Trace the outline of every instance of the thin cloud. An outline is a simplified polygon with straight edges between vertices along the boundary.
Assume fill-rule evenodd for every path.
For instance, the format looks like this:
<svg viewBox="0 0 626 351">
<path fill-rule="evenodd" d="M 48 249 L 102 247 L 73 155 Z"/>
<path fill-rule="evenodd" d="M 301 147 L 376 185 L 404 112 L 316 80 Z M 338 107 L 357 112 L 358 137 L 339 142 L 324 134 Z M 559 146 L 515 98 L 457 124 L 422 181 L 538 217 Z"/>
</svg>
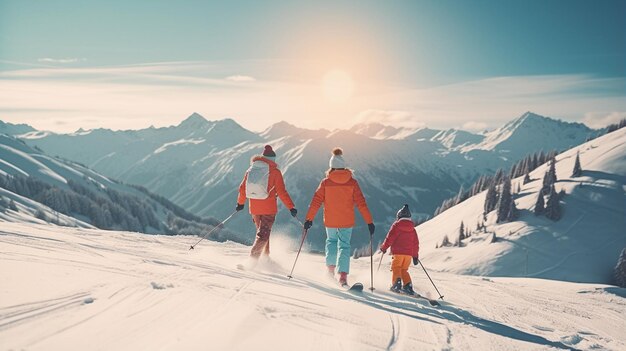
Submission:
<svg viewBox="0 0 626 351">
<path fill-rule="evenodd" d="M 254 77 L 242 75 L 231 75 L 233 76 L 226 77 L 226 80 L 234 82 L 253 82 L 257 80 Z"/>
<path fill-rule="evenodd" d="M 355 124 L 362 123 L 368 124 L 371 123 L 377 123 L 397 127 L 401 127 L 416 128 L 425 126 L 424 123 L 417 120 L 413 113 L 406 111 L 369 109 L 371 110 L 360 111 L 354 120 Z"/>
<path fill-rule="evenodd" d="M 607 127 L 608 125 L 617 123 L 626 118 L 626 111 L 615 111 L 611 112 L 590 112 L 586 114 L 582 121 L 587 125 L 593 128 L 597 129 Z"/>
<path fill-rule="evenodd" d="M 87 60 L 84 58 L 62 58 L 58 59 L 50 58 L 40 58 L 36 61 L 44 63 L 50 63 L 67 64 L 72 63 L 83 62 Z"/>
<path fill-rule="evenodd" d="M 483 122 L 470 121 L 463 124 L 462 129 L 470 131 L 483 131 L 489 127 L 488 124 Z"/>
</svg>

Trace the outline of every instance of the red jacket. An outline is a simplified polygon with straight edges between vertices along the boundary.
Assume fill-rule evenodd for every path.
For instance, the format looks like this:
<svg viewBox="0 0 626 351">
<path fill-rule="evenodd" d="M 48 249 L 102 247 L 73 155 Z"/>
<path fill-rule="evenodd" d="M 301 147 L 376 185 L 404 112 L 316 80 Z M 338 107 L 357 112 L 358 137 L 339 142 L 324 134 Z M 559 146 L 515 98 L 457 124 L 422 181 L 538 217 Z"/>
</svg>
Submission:
<svg viewBox="0 0 626 351">
<path fill-rule="evenodd" d="M 268 188 L 269 196 L 265 199 L 249 199 L 249 210 L 252 215 L 275 215 L 277 212 L 277 202 L 276 198 L 279 197 L 284 204 L 289 210 L 295 207 L 293 202 L 285 188 L 283 177 L 281 172 L 277 167 L 276 163 L 262 156 L 257 156 L 252 159 L 252 162 L 259 161 L 265 162 L 269 165 L 270 171 L 268 178 Z M 238 204 L 244 204 L 246 199 L 246 188 L 247 172 L 239 188 Z"/>
<path fill-rule="evenodd" d="M 323 217 L 325 226 L 332 228 L 350 228 L 354 226 L 355 222 L 354 207 L 356 206 L 361 214 L 365 222 L 369 224 L 373 222 L 372 216 L 367 206 L 365 199 L 357 181 L 353 178 L 351 170 L 335 170 L 330 172 L 326 178 L 322 180 L 313 197 L 306 216 L 306 220 L 312 221 L 322 204 L 324 205 Z"/>
<path fill-rule="evenodd" d="M 414 223 L 410 218 L 402 218 L 393 223 L 383 243 L 380 248 L 384 251 L 391 247 L 391 253 L 394 255 L 409 255 L 412 257 L 418 257 L 419 251 L 419 242 Z"/>
</svg>

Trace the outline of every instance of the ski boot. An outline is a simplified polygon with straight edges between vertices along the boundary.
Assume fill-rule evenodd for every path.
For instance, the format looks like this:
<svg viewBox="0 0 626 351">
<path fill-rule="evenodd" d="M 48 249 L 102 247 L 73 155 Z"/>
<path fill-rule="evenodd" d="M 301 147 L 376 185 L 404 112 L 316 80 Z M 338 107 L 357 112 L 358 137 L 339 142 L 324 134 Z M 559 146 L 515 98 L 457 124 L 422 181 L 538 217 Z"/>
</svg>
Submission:
<svg viewBox="0 0 626 351">
<path fill-rule="evenodd" d="M 349 286 L 347 282 L 347 277 L 348 273 L 344 272 L 340 272 L 339 275 L 340 275 L 339 280 L 339 284 L 343 287 L 347 287 Z"/>
<path fill-rule="evenodd" d="M 394 284 L 390 287 L 390 291 L 397 293 L 400 293 L 402 288 L 402 285 L 401 280 L 399 277 Z"/>
<path fill-rule="evenodd" d="M 412 296 L 416 295 L 416 293 L 413 289 L 412 283 L 410 282 L 403 286 L 402 291 L 404 293 L 408 295 L 412 295 Z"/>
<path fill-rule="evenodd" d="M 335 274 L 335 270 L 336 266 L 334 265 L 328 265 L 327 268 L 328 269 L 327 273 L 329 278 L 333 279 Z"/>
</svg>

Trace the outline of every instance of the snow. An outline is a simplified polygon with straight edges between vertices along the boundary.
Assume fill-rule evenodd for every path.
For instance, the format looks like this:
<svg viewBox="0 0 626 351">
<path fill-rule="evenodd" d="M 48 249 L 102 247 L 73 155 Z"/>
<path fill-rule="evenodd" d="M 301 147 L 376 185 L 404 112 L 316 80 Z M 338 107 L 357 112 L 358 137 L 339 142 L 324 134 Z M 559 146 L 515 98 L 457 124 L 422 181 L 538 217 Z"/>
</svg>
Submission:
<svg viewBox="0 0 626 351">
<path fill-rule="evenodd" d="M 582 143 L 590 137 L 596 136 L 600 131 L 590 129 L 582 123 L 570 123 L 541 116 L 531 112 L 527 112 L 520 117 L 491 132 L 486 133 L 484 140 L 479 143 L 473 143 L 463 148 L 464 152 L 469 152 L 473 150 L 490 150 L 511 153 L 523 157 L 528 142 L 532 141 L 536 150 L 542 150 L 546 151 L 555 150 L 561 151 Z"/>
<path fill-rule="evenodd" d="M 369 259 L 352 260 L 351 281 L 362 280 L 367 290 L 362 293 L 351 293 L 339 289 L 324 277 L 323 257 L 305 252 L 301 255 L 291 281 L 285 277 L 295 257 L 293 242 L 284 239 L 284 233 L 273 233 L 271 255 L 278 265 L 267 266 L 260 271 L 240 271 L 234 266 L 245 261 L 250 248 L 238 244 L 203 241 L 194 251 L 187 250 L 197 237 L 173 237 L 27 224 L 0 222 L 0 349 L 55 350 L 326 350 L 517 350 L 594 349 L 621 350 L 626 349 L 626 290 L 603 285 L 560 282 L 528 278 L 482 278 L 439 272 L 431 268 L 429 258 L 423 260 L 445 299 L 441 307 L 432 307 L 425 301 L 394 295 L 386 291 L 390 277 L 388 256 L 384 256 L 383 267 L 375 276 L 375 292 L 369 292 Z M 419 266 L 410 268 L 416 290 L 426 294 L 434 290 Z"/>
<path fill-rule="evenodd" d="M 36 218 L 36 213 L 39 211 L 44 213 L 47 217 L 64 226 L 80 227 L 87 228 L 95 228 L 95 227 L 77 218 L 71 217 L 57 212 L 45 205 L 2 188 L 0 188 L 0 194 L 7 202 L 13 200 L 18 210 L 17 212 L 7 208 L 4 211 L 0 211 L 0 221 L 24 223 L 33 223 L 46 224 L 43 220 Z"/>
<path fill-rule="evenodd" d="M 157 154 L 167 150 L 170 147 L 181 145 L 190 144 L 201 144 L 205 142 L 205 140 L 203 139 L 181 139 L 176 141 L 167 143 L 164 144 L 152 153 Z"/>
<path fill-rule="evenodd" d="M 429 260 L 431 266 L 439 270 L 464 274 L 498 276 L 525 276 L 581 282 L 608 283 L 612 282 L 612 272 L 620 252 L 626 245 L 626 156 L 626 129 L 621 129 L 576 147 L 557 156 L 556 168 L 558 181 L 555 186 L 557 192 L 564 190 L 567 194 L 562 200 L 563 217 L 556 223 L 542 216 L 538 217 L 532 212 L 548 165 L 543 165 L 530 174 L 531 182 L 525 185 L 521 184 L 523 177 L 513 180 L 513 190 L 521 185 L 521 192 L 513 196 L 520 214 L 519 220 L 509 223 L 496 224 L 494 211 L 486 217 L 487 233 L 475 232 L 476 225 L 483 222 L 484 192 L 465 201 L 417 227 L 422 249 L 422 257 Z M 446 234 L 452 243 L 456 241 L 461 221 L 472 230 L 472 237 L 464 241 L 464 247 L 446 247 L 435 249 Z M 575 178 L 571 177 L 577 151 L 579 151 L 584 175 Z M 490 243 L 493 232 L 498 238 L 497 243 Z"/>
</svg>

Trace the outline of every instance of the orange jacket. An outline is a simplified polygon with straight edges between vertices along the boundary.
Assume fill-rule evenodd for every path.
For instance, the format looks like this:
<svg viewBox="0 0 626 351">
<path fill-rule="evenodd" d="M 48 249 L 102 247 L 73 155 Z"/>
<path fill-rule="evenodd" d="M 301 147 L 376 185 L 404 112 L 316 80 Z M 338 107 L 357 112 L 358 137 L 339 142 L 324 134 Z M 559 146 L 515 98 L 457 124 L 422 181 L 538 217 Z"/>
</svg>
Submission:
<svg viewBox="0 0 626 351">
<path fill-rule="evenodd" d="M 355 225 L 354 206 L 356 205 L 365 222 L 369 224 L 373 222 L 371 214 L 368 208 L 364 197 L 357 181 L 353 178 L 351 170 L 334 170 L 324 179 L 321 182 L 313 197 L 305 219 L 312 221 L 321 205 L 324 204 L 324 208 L 323 217 L 325 226 L 333 228 L 351 228 Z"/>
<path fill-rule="evenodd" d="M 268 179 L 268 190 L 269 196 L 265 199 L 249 199 L 249 212 L 253 215 L 275 215 L 277 212 L 277 202 L 276 198 L 279 197 L 284 204 L 289 210 L 295 207 L 293 202 L 285 188 L 283 177 L 281 171 L 277 168 L 277 164 L 273 161 L 261 156 L 255 156 L 252 160 L 252 162 L 259 161 L 265 162 L 269 165 L 270 171 Z M 237 203 L 240 204 L 244 204 L 246 199 L 246 191 L 247 171 L 240 185 Z"/>
</svg>

